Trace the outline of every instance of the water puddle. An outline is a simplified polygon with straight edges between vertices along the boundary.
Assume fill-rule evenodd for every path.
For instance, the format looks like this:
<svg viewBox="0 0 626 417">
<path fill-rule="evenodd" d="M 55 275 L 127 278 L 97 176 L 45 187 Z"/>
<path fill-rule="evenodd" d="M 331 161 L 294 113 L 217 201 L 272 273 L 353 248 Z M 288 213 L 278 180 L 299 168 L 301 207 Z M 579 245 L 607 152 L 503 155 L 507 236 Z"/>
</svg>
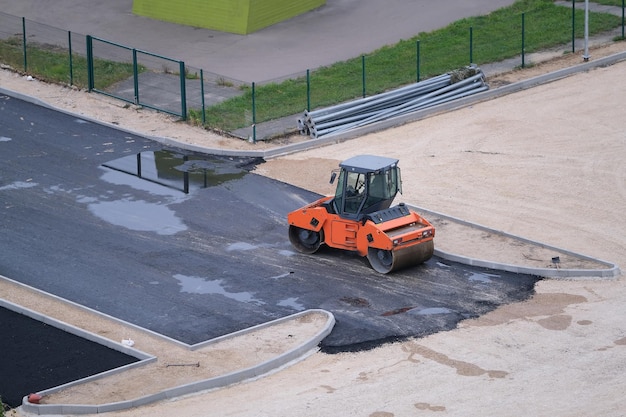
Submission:
<svg viewBox="0 0 626 417">
<path fill-rule="evenodd" d="M 230 292 L 225 289 L 223 285 L 223 280 L 208 280 L 202 277 L 190 276 L 186 276 L 181 274 L 177 274 L 173 276 L 179 283 L 182 292 L 197 294 L 212 294 L 221 295 L 230 299 L 241 302 L 250 302 L 258 304 L 267 304 L 264 302 L 254 298 L 253 294 L 249 292 Z"/>
<path fill-rule="evenodd" d="M 34 187 L 38 185 L 38 183 L 23 181 L 17 181 L 10 184 L 0 187 L 0 191 L 21 189 L 30 188 Z"/>
<path fill-rule="evenodd" d="M 501 275 L 474 272 L 468 277 L 469 281 L 474 282 L 478 282 L 483 284 L 487 284 L 492 282 L 492 278 L 497 278 Z"/>
<path fill-rule="evenodd" d="M 176 216 L 175 212 L 165 205 L 150 203 L 143 201 L 121 200 L 114 201 L 102 201 L 95 203 L 88 204 L 88 208 L 94 215 L 111 224 L 124 227 L 130 230 L 139 231 L 148 231 L 155 232 L 160 235 L 172 235 L 182 231 L 187 230 L 187 226 Z"/>
<path fill-rule="evenodd" d="M 228 251 L 244 251 L 253 250 L 258 248 L 259 247 L 245 242 L 237 242 L 232 244 L 231 244 L 225 249 Z"/>
<path fill-rule="evenodd" d="M 417 309 L 413 309 L 408 311 L 409 314 L 422 315 L 428 315 L 447 314 L 454 313 L 454 311 L 450 310 L 450 309 L 442 307 L 433 307 L 431 308 Z"/>
<path fill-rule="evenodd" d="M 235 179 L 243 177 L 247 172 L 240 164 L 232 160 L 201 155 L 185 154 L 170 150 L 161 150 L 159 151 L 148 151 L 124 157 L 102 164 L 106 167 L 141 179 L 147 182 L 152 182 L 188 193 L 192 190 L 211 187 Z"/>
<path fill-rule="evenodd" d="M 305 310 L 305 306 L 302 304 L 298 302 L 298 298 L 296 297 L 291 297 L 286 299 L 285 299 L 278 302 L 277 306 L 294 308 L 294 310 L 301 311 Z"/>
</svg>

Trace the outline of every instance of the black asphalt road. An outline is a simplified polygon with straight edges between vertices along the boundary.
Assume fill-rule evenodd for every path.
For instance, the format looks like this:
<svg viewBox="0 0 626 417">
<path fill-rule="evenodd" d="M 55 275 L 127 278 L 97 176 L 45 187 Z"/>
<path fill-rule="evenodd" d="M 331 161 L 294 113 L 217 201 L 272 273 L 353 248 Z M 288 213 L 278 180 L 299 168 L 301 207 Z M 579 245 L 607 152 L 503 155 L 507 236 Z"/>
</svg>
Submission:
<svg viewBox="0 0 626 417">
<path fill-rule="evenodd" d="M 0 307 L 0 320 L 2 331 L 2 341 L 0 367 L 0 394 L 2 402 L 13 408 L 21 406 L 23 396 L 74 381 L 138 361 L 137 359 L 99 344 L 62 331 L 54 327 L 10 310 Z"/>
<path fill-rule="evenodd" d="M 536 278 L 451 264 L 436 258 L 421 266 L 385 276 L 375 273 L 363 258 L 329 248 L 310 256 L 293 252 L 287 237 L 286 213 L 318 197 L 310 192 L 247 172 L 256 161 L 183 154 L 180 150 L 166 150 L 158 143 L 2 95 L 0 107 L 0 274 L 189 344 L 193 344 L 309 308 L 323 308 L 334 313 L 338 324 L 323 346 L 330 351 L 367 348 L 385 341 L 453 328 L 459 320 L 483 314 L 501 304 L 527 298 L 532 292 Z M 184 171 L 190 177 L 189 194 L 184 194 Z M 142 178 L 137 177 L 138 152 Z"/>
</svg>

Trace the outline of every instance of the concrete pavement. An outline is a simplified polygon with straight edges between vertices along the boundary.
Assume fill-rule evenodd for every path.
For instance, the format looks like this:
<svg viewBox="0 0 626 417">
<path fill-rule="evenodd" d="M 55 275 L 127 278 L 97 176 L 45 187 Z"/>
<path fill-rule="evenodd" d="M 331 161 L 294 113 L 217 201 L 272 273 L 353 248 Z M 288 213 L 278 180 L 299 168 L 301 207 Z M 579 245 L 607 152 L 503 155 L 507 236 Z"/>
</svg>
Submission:
<svg viewBox="0 0 626 417">
<path fill-rule="evenodd" d="M 105 2 L 94 0 L 57 0 L 53 3 L 48 0 L 0 0 L 0 8 L 2 12 L 79 34 L 91 35 L 139 49 L 184 61 L 188 65 L 232 79 L 248 82 L 260 82 L 282 78 L 368 53 L 378 48 L 412 37 L 421 32 L 432 31 L 462 18 L 484 14 L 512 4 L 514 0 L 475 0 L 471 2 L 414 0 L 328 0 L 326 5 L 315 10 L 248 35 L 239 35 L 157 21 L 132 14 L 132 0 L 110 0 Z"/>
</svg>

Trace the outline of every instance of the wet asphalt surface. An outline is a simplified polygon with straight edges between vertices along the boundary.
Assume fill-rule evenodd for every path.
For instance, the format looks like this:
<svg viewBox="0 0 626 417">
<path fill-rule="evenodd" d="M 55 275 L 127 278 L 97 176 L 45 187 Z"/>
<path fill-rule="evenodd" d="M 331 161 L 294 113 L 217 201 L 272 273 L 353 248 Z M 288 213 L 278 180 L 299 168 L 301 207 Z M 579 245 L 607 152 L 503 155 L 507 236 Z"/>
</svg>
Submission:
<svg viewBox="0 0 626 417">
<path fill-rule="evenodd" d="M 383 276 L 372 270 L 366 260 L 346 252 L 323 248 L 314 256 L 295 253 L 287 237 L 286 213 L 318 197 L 310 192 L 249 172 L 259 160 L 209 157 L 164 147 L 159 143 L 5 96 L 0 96 L 0 274 L 186 343 L 193 344 L 306 309 L 319 308 L 331 311 L 338 321 L 332 333 L 321 343 L 327 352 L 368 349 L 385 342 L 454 328 L 461 319 L 478 316 L 503 304 L 528 298 L 538 278 L 449 263 L 436 257 L 420 266 Z"/>
</svg>

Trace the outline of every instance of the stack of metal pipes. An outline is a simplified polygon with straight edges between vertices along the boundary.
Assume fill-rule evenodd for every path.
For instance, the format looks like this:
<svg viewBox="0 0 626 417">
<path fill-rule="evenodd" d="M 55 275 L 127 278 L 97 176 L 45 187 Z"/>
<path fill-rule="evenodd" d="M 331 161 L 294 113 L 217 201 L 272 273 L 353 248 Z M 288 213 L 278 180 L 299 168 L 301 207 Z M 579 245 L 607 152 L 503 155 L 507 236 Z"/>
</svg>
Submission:
<svg viewBox="0 0 626 417">
<path fill-rule="evenodd" d="M 456 71 L 435 77 L 407 86 L 376 95 L 313 111 L 305 111 L 302 118 L 297 120 L 300 133 L 316 138 L 326 135 L 340 133 L 433 106 L 441 104 L 483 91 L 488 89 L 484 75 L 478 67 L 473 66 L 465 69 Z"/>
</svg>

